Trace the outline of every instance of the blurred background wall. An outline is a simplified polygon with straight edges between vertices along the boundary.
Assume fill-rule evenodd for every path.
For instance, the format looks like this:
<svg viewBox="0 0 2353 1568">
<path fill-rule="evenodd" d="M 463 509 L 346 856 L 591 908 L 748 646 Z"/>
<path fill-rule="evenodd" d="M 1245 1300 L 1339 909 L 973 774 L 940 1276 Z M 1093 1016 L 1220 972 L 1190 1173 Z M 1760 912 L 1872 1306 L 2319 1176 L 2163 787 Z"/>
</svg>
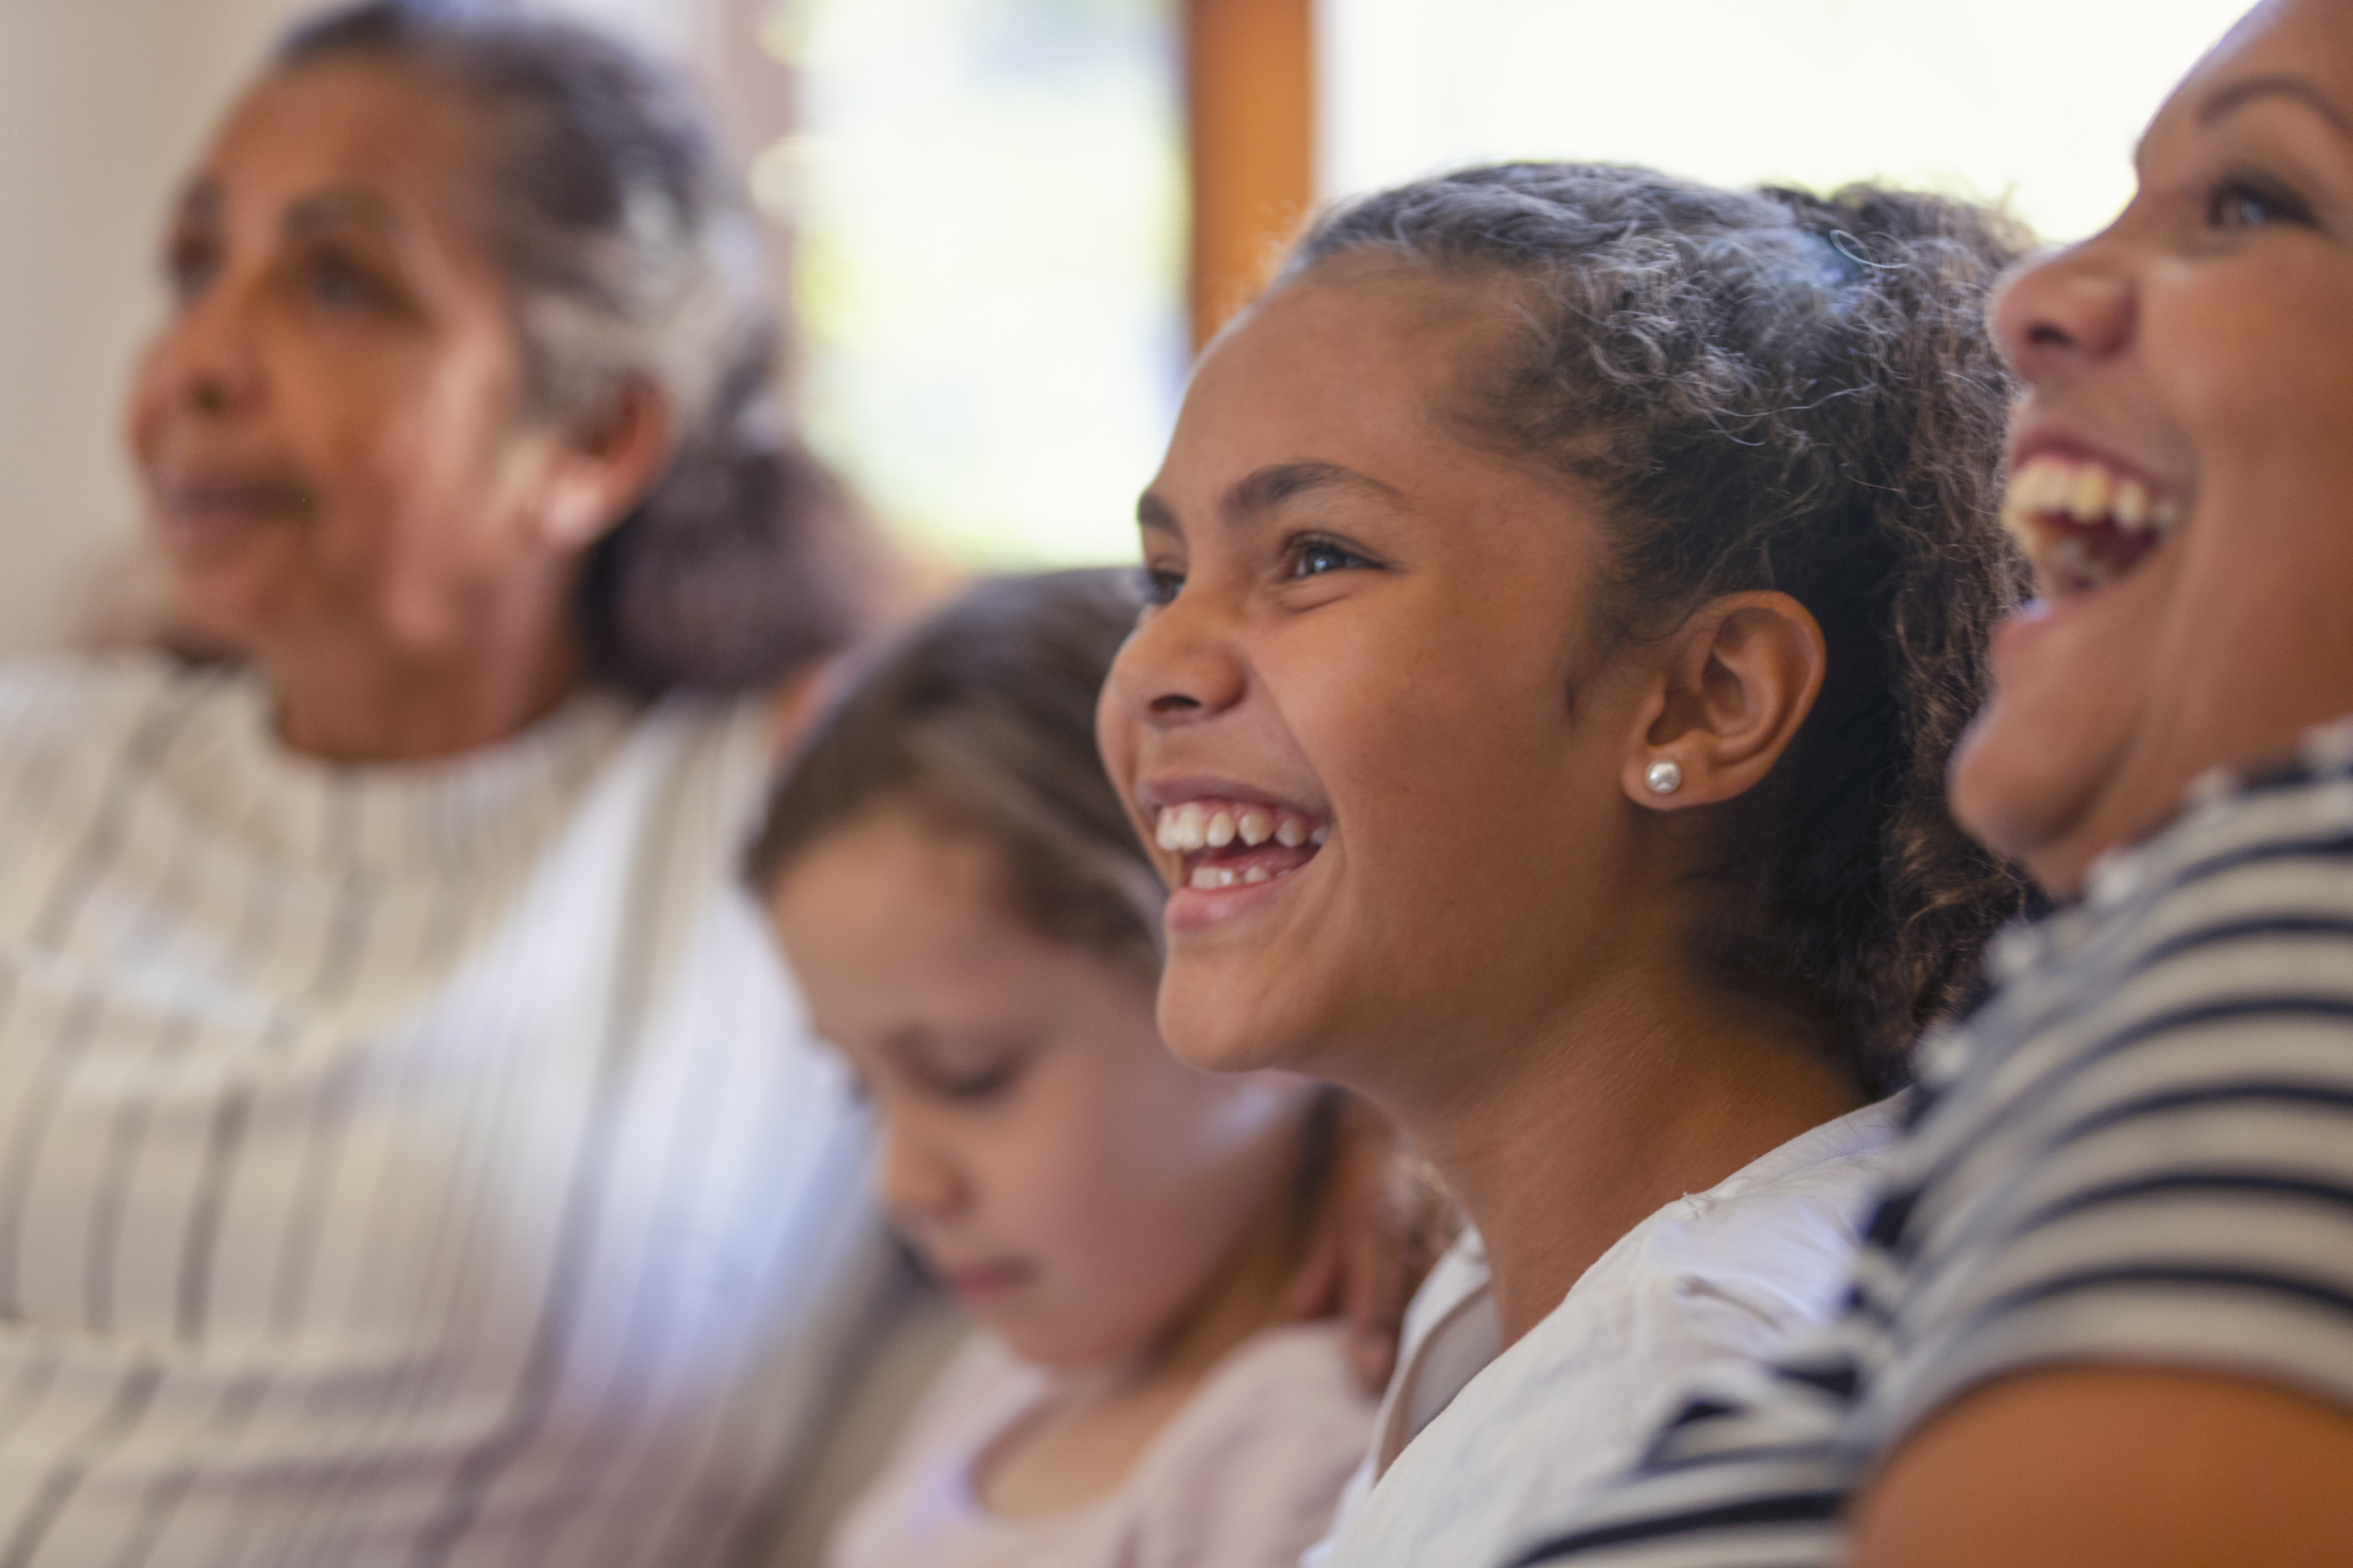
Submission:
<svg viewBox="0 0 2353 1568">
<path fill-rule="evenodd" d="M 1117 560 L 1132 548 L 1131 499 L 1157 463 L 1194 340 L 1247 292 L 1254 270 L 1309 202 L 1480 157 L 1575 156 L 1646 161 L 1723 182 L 1896 177 L 2010 200 L 2053 239 L 2094 230 L 2130 192 L 2130 143 L 2168 87 L 2242 7 L 2241 0 L 534 0 L 604 22 L 686 63 L 719 104 L 753 198 L 779 233 L 778 280 L 798 314 L 797 397 L 814 439 L 911 547 L 954 567 Z M 56 643 L 133 583 L 135 504 L 118 455 L 117 408 L 134 348 L 155 319 L 155 232 L 170 188 L 235 86 L 303 0 L 0 0 L 0 649 Z"/>
<path fill-rule="evenodd" d="M 66 633 L 98 585 L 97 574 L 129 552 L 136 512 L 118 450 L 118 405 L 127 366 L 156 309 L 156 228 L 168 190 L 222 99 L 296 0 L 0 0 L 0 648 L 45 644 Z"/>
</svg>

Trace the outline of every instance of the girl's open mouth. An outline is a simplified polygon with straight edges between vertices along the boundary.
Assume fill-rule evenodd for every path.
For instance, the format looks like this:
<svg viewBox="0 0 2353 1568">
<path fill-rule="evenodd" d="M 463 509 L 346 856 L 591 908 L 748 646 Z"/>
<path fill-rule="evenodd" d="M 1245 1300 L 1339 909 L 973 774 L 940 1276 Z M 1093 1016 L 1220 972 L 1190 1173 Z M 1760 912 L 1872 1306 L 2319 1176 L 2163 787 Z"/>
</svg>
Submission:
<svg viewBox="0 0 2353 1568">
<path fill-rule="evenodd" d="M 2012 474 L 2002 505 L 2002 520 L 2027 554 L 2044 595 L 2057 599 L 2103 587 L 2130 571 L 2157 548 L 2180 522 L 2183 509 L 2179 499 L 2095 457 L 2044 454 L 2034 456 Z"/>
<path fill-rule="evenodd" d="M 1160 808 L 1154 834 L 1160 849 L 1180 856 L 1182 870 L 1177 886 L 1202 892 L 1265 884 L 1287 876 L 1311 861 L 1328 838 L 1328 826 L 1303 812 L 1261 802 L 1225 797 L 1209 797 Z"/>
</svg>

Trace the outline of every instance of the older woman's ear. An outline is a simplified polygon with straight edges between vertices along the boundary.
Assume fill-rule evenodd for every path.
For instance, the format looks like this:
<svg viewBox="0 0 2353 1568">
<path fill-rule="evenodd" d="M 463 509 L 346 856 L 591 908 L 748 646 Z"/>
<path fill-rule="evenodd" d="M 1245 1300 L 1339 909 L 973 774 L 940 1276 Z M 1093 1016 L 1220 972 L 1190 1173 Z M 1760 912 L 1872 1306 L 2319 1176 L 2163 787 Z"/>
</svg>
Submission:
<svg viewBox="0 0 2353 1568">
<path fill-rule="evenodd" d="M 668 398 L 649 381 L 632 376 L 622 381 L 588 413 L 552 431 L 554 445 L 536 516 L 541 542 L 559 554 L 584 550 L 626 517 L 667 465 L 675 446 L 674 421 Z"/>
</svg>

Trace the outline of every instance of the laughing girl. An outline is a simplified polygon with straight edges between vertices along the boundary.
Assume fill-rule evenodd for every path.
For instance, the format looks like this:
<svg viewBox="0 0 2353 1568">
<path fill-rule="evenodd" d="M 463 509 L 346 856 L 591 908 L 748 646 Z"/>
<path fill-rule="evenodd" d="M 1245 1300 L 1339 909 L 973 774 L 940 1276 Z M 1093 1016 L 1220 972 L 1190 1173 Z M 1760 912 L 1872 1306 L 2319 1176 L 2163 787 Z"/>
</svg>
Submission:
<svg viewBox="0 0 2353 1568">
<path fill-rule="evenodd" d="M 1308 233 L 1273 286 L 1205 356 L 1140 519 L 1154 602 L 1117 662 L 1098 720 L 1112 773 L 1171 886 L 1160 1021 L 1175 1051 L 1202 1068 L 1305 1070 L 1360 1090 L 1400 1124 L 1447 1180 L 1475 1228 L 1417 1300 L 1402 1363 L 1329 1560 L 1336 1564 L 1497 1561 L 1537 1521 L 1625 1464 L 1692 1365 L 1761 1349 L 1832 1308 L 1865 1192 L 1896 1128 L 1909 1042 L 1962 991 L 1987 934 L 2019 904 L 2019 885 L 1952 826 L 1939 794 L 1946 757 L 1982 686 L 1985 634 L 2021 583 L 1993 505 L 2006 382 L 1982 325 L 1986 290 L 2017 242 L 1983 211 L 1901 193 L 1721 192 L 1625 168 L 1508 165 L 1402 187 L 1340 210 Z"/>
</svg>

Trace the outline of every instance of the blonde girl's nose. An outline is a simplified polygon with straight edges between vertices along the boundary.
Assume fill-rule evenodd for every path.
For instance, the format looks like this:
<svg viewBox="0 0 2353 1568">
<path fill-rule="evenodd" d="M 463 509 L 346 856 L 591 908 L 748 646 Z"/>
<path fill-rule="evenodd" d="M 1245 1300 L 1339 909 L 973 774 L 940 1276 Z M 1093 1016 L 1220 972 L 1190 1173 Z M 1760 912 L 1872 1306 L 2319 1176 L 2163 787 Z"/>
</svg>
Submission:
<svg viewBox="0 0 2353 1568">
<path fill-rule="evenodd" d="M 894 1220 L 906 1224 L 935 1223 L 952 1216 L 965 1200 L 967 1188 L 950 1157 L 927 1140 L 914 1134 L 894 1118 L 878 1125 L 873 1154 L 873 1178 L 878 1201 Z"/>
</svg>

